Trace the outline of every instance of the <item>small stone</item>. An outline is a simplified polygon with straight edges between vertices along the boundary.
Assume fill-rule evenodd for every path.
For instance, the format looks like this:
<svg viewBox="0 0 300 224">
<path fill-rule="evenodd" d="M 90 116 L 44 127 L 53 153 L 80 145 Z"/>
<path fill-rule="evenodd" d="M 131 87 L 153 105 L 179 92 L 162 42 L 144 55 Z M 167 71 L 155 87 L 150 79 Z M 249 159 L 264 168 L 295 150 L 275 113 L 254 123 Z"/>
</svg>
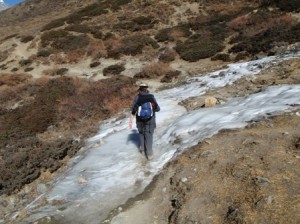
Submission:
<svg viewBox="0 0 300 224">
<path fill-rule="evenodd" d="M 81 177 L 78 178 L 78 183 L 82 184 L 87 183 L 87 180 L 85 178 Z"/>
<path fill-rule="evenodd" d="M 214 154 L 214 152 L 210 150 L 206 150 L 208 151 L 204 151 L 201 155 L 202 158 L 207 157 L 213 154 Z"/>
<path fill-rule="evenodd" d="M 120 212 L 123 210 L 122 207 L 119 207 L 118 210 Z"/>
<path fill-rule="evenodd" d="M 209 140 L 205 140 L 204 142 L 210 145 L 211 145 L 211 142 Z"/>
<path fill-rule="evenodd" d="M 268 196 L 266 200 L 267 204 L 270 205 L 272 204 L 273 198 L 272 196 Z"/>
<path fill-rule="evenodd" d="M 187 182 L 188 179 L 185 177 L 180 180 L 184 183 Z"/>
<path fill-rule="evenodd" d="M 263 177 L 259 176 L 256 176 L 256 181 L 263 186 L 266 186 L 270 184 L 271 183 L 268 178 Z"/>
<path fill-rule="evenodd" d="M 45 193 L 47 190 L 47 186 L 44 184 L 38 184 L 37 187 L 37 192 L 41 194 Z"/>
<path fill-rule="evenodd" d="M 291 179 L 289 177 L 285 176 L 283 176 L 283 179 L 289 181 Z"/>
<path fill-rule="evenodd" d="M 167 190 L 167 188 L 166 187 L 162 189 L 163 190 L 161 191 L 165 193 Z"/>
</svg>

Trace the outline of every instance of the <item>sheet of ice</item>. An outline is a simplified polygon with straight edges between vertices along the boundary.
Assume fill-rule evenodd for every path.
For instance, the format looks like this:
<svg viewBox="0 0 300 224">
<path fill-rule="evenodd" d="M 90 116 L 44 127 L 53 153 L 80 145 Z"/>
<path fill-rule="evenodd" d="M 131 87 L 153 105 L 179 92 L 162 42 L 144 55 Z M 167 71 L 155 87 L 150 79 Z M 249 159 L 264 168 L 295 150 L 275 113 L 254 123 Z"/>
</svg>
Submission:
<svg viewBox="0 0 300 224">
<path fill-rule="evenodd" d="M 61 200 L 64 205 L 56 206 L 49 206 L 38 208 L 36 204 L 29 209 L 34 214 L 23 223 L 27 223 L 45 215 L 63 215 L 65 223 L 98 223 L 106 218 L 110 211 L 126 202 L 130 198 L 142 192 L 152 179 L 175 154 L 195 144 L 204 138 L 211 136 L 222 129 L 237 128 L 244 127 L 248 121 L 276 113 L 281 113 L 292 109 L 294 104 L 300 104 L 300 85 L 272 87 L 263 92 L 244 98 L 233 99 L 225 104 L 210 108 L 205 108 L 187 113 L 185 109 L 178 105 L 179 100 L 202 94 L 209 88 L 216 88 L 227 85 L 244 76 L 258 74 L 261 69 L 278 60 L 283 60 L 273 57 L 263 59 L 247 63 L 232 64 L 226 69 L 214 72 L 204 76 L 189 79 L 186 85 L 180 87 L 159 92 L 155 95 L 162 109 L 157 115 L 157 126 L 154 145 L 155 157 L 152 161 L 148 162 L 138 153 L 138 135 L 136 129 L 128 130 L 128 118 L 119 120 L 114 118 L 107 121 L 101 126 L 98 134 L 90 139 L 81 155 L 74 159 L 69 170 L 57 179 L 52 190 L 45 195 L 47 200 Z"/>
</svg>

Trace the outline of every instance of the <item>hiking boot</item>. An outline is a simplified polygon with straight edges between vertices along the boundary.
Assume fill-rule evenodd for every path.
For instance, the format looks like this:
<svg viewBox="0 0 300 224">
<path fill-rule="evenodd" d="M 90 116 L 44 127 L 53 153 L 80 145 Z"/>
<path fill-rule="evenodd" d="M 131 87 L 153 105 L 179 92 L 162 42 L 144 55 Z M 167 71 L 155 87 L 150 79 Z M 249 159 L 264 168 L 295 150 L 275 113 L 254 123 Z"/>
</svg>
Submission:
<svg viewBox="0 0 300 224">
<path fill-rule="evenodd" d="M 147 155 L 147 159 L 150 160 L 154 159 L 153 158 L 153 155 Z"/>
<path fill-rule="evenodd" d="M 139 148 L 139 153 L 144 156 L 145 154 L 144 150 L 140 149 Z"/>
</svg>

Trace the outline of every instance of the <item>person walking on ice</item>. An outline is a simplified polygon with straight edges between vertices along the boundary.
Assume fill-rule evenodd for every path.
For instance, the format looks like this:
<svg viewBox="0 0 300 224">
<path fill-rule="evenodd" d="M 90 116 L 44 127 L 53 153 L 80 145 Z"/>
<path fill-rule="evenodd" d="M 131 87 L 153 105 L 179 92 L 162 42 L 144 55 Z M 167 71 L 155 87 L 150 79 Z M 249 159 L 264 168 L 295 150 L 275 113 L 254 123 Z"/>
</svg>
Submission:
<svg viewBox="0 0 300 224">
<path fill-rule="evenodd" d="M 152 147 L 153 143 L 153 136 L 154 130 L 156 127 L 155 111 L 156 112 L 160 111 L 160 108 L 153 94 L 149 93 L 147 84 L 140 84 L 139 86 L 138 93 L 135 97 L 133 101 L 129 127 L 132 128 L 132 123 L 135 115 L 136 119 L 136 125 L 139 133 L 140 143 L 140 147 L 139 149 L 142 154 L 145 154 L 146 158 L 150 161 L 153 157 L 153 151 Z"/>
</svg>

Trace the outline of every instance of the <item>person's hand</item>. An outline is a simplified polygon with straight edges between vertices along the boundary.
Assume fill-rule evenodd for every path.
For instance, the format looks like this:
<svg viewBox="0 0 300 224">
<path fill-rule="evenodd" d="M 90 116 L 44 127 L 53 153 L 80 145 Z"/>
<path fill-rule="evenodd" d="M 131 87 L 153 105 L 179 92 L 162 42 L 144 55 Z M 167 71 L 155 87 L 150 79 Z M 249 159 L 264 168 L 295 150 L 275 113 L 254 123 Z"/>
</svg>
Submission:
<svg viewBox="0 0 300 224">
<path fill-rule="evenodd" d="M 132 115 L 131 114 L 129 124 L 129 128 L 132 129 L 132 125 L 134 116 Z"/>
</svg>

